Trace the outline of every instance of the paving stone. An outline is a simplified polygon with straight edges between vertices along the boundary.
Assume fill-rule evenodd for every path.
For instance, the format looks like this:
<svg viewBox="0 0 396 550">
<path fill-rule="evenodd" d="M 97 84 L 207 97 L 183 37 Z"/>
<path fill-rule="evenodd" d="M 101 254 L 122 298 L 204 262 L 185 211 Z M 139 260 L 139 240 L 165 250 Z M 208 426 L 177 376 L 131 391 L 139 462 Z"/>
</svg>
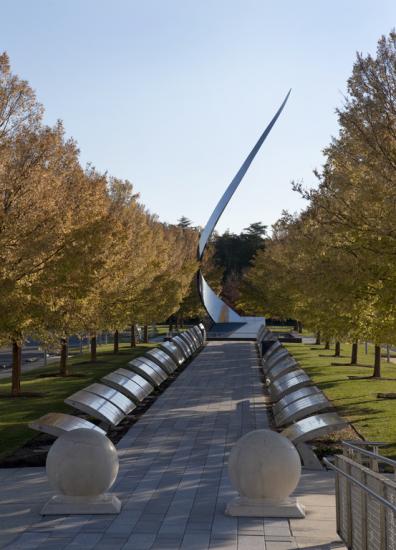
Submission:
<svg viewBox="0 0 396 550">
<path fill-rule="evenodd" d="M 333 478 L 325 472 L 306 472 L 296 492 L 307 509 L 307 518 L 300 520 L 268 519 L 227 517 L 224 513 L 227 503 L 236 496 L 228 478 L 227 459 L 233 445 L 247 431 L 269 426 L 269 419 L 255 344 L 251 342 L 210 342 L 119 442 L 120 473 L 112 490 L 122 499 L 122 512 L 118 515 L 41 518 L 39 511 L 52 494 L 43 468 L 8 470 L 4 475 L 0 470 L 0 482 L 4 489 L 0 498 L 0 515 L 5 510 L 11 516 L 3 515 L 10 527 L 0 535 L 0 546 L 17 549 L 18 539 L 25 547 L 61 550 L 65 548 L 143 550 L 190 549 L 247 550 L 264 549 L 267 540 L 267 550 L 283 550 L 286 545 L 294 544 L 293 535 L 299 542 L 305 540 L 329 542 L 336 540 L 334 514 Z M 321 526 L 325 527 L 325 535 L 319 538 Z"/>
</svg>

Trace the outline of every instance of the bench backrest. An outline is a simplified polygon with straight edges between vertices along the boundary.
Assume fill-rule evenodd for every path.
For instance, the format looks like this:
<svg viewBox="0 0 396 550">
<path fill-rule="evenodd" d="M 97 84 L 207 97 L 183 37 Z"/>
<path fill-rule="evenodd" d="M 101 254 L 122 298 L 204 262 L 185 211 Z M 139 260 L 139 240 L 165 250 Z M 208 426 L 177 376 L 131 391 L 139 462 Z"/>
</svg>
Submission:
<svg viewBox="0 0 396 550">
<path fill-rule="evenodd" d="M 126 415 L 116 406 L 106 399 L 82 389 L 76 392 L 63 401 L 70 406 L 83 412 L 108 424 L 117 425 Z"/>
<path fill-rule="evenodd" d="M 113 388 L 102 383 L 94 383 L 82 389 L 86 391 L 98 396 L 102 397 L 120 409 L 123 414 L 127 415 L 131 412 L 136 408 L 136 404 L 123 394 L 116 389 Z"/>
<path fill-rule="evenodd" d="M 284 429 L 281 433 L 295 444 L 310 441 L 316 438 L 344 428 L 348 425 L 338 414 L 333 412 L 310 416 L 299 421 Z"/>
<path fill-rule="evenodd" d="M 275 415 L 280 413 L 283 408 L 298 400 L 308 396 L 316 394 L 321 392 L 317 386 L 306 386 L 287 394 L 277 402 L 273 406 L 273 414 Z"/>
<path fill-rule="evenodd" d="M 295 422 L 313 414 L 332 408 L 330 401 L 322 394 L 314 394 L 295 401 L 286 407 L 277 415 L 275 415 L 275 422 L 277 427 L 286 425 L 292 422 Z"/>
<path fill-rule="evenodd" d="M 28 424 L 30 428 L 57 437 L 69 431 L 81 428 L 94 430 L 104 435 L 107 433 L 102 428 L 87 420 L 72 415 L 61 413 L 49 413 L 36 420 L 32 421 Z"/>
<path fill-rule="evenodd" d="M 185 357 L 180 347 L 179 347 L 172 341 L 165 341 L 167 342 L 162 342 L 159 347 L 162 350 L 170 356 L 177 364 L 177 365 L 181 365 L 185 362 Z"/>
<path fill-rule="evenodd" d="M 133 371 L 140 375 L 147 380 L 153 385 L 157 387 L 169 377 L 162 368 L 148 358 L 143 356 L 132 360 L 127 365 L 128 368 Z"/>
<path fill-rule="evenodd" d="M 169 375 L 173 373 L 177 368 L 177 363 L 173 360 L 171 356 L 163 350 L 158 348 L 155 348 L 145 353 L 143 357 L 147 357 L 148 358 L 155 363 L 161 368 Z"/>
<path fill-rule="evenodd" d="M 143 383 L 143 386 L 137 383 L 133 378 L 126 375 L 124 373 L 127 369 L 120 369 L 110 373 L 102 378 L 103 383 L 111 387 L 116 389 L 138 404 L 146 398 L 154 389 L 150 383 L 140 376 L 136 374 L 136 376 L 140 378 Z M 131 374 L 135 374 L 131 371 L 126 371 Z"/>
<path fill-rule="evenodd" d="M 275 380 L 269 387 L 270 394 L 273 399 L 278 400 L 286 394 L 298 389 L 302 387 L 312 385 L 311 379 L 301 369 L 299 370 L 288 373 L 281 377 Z"/>
</svg>

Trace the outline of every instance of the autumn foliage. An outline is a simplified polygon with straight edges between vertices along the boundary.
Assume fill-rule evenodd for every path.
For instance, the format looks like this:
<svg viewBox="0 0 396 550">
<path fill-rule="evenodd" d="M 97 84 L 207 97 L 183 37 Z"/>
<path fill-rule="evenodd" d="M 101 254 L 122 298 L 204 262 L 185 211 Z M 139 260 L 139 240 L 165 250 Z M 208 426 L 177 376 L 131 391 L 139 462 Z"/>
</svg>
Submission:
<svg viewBox="0 0 396 550">
<path fill-rule="evenodd" d="M 62 342 L 61 374 L 67 375 L 67 352 L 64 348 L 68 334 L 90 334 L 94 338 L 98 330 L 117 330 L 135 323 L 147 323 L 165 319 L 178 310 L 197 268 L 196 257 L 197 231 L 162 223 L 141 204 L 130 183 L 100 173 L 92 167 L 81 167 L 77 145 L 72 139 L 66 139 L 62 123 L 49 127 L 43 123 L 43 110 L 28 83 L 12 73 L 6 53 L 0 55 L 0 261 L 0 343 L 13 345 L 12 393 L 16 396 L 20 391 L 20 348 L 27 334 L 49 344 Z"/>
</svg>

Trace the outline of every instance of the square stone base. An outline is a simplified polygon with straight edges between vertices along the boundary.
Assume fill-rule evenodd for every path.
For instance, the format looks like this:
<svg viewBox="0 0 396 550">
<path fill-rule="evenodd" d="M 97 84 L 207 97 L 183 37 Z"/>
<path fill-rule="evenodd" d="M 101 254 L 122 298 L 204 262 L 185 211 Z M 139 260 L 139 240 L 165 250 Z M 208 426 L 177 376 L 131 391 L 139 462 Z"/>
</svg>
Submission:
<svg viewBox="0 0 396 550">
<path fill-rule="evenodd" d="M 64 515 L 87 514 L 118 514 L 121 509 L 121 501 L 113 494 L 104 494 L 97 497 L 80 497 L 61 495 L 55 495 L 45 504 L 41 512 L 41 515 Z"/>
<path fill-rule="evenodd" d="M 299 503 L 296 498 L 292 497 L 283 500 L 263 499 L 250 499 L 246 497 L 237 497 L 228 504 L 225 513 L 231 516 L 258 517 L 296 518 L 305 518 L 305 507 Z"/>
</svg>

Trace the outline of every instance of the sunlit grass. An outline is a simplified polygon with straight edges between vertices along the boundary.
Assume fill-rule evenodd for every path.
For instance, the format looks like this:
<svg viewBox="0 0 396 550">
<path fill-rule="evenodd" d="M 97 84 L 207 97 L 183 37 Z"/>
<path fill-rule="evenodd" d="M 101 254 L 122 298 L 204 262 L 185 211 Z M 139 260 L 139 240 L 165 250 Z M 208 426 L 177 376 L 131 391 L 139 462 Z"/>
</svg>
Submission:
<svg viewBox="0 0 396 550">
<path fill-rule="evenodd" d="M 374 359 L 374 348 L 370 344 L 366 355 L 364 345 L 359 345 L 359 366 L 343 365 L 331 365 L 331 363 L 346 363 L 350 361 L 351 351 L 351 344 L 342 344 L 342 357 L 334 358 L 334 349 L 325 351 L 322 346 L 316 346 L 305 344 L 284 344 L 289 350 L 307 373 L 333 403 L 340 415 L 352 422 L 355 428 L 366 440 L 387 442 L 389 446 L 382 450 L 383 454 L 396 458 L 396 400 L 387 400 L 377 399 L 377 393 L 396 392 L 396 364 L 386 362 L 386 358 L 382 360 L 382 380 L 372 379 L 350 380 L 347 376 L 371 376 Z"/>
<path fill-rule="evenodd" d="M 114 355 L 112 344 L 98 347 L 97 363 L 89 363 L 89 353 L 73 357 L 70 361 L 70 374 L 80 374 L 84 377 L 53 377 L 43 378 L 39 375 L 54 374 L 59 370 L 59 365 L 53 363 L 46 368 L 40 368 L 23 375 L 21 388 L 23 392 L 39 392 L 45 395 L 41 397 L 20 397 L 16 398 L 0 397 L 0 458 L 10 454 L 38 434 L 27 426 L 29 422 L 49 412 L 70 412 L 70 407 L 64 404 L 64 399 L 76 391 L 98 380 L 106 374 L 124 365 L 133 358 L 142 354 L 157 344 L 139 344 L 136 348 L 132 348 L 127 344 L 121 344 L 119 353 Z M 0 380 L 0 392 L 9 394 L 11 387 L 10 378 Z"/>
</svg>

